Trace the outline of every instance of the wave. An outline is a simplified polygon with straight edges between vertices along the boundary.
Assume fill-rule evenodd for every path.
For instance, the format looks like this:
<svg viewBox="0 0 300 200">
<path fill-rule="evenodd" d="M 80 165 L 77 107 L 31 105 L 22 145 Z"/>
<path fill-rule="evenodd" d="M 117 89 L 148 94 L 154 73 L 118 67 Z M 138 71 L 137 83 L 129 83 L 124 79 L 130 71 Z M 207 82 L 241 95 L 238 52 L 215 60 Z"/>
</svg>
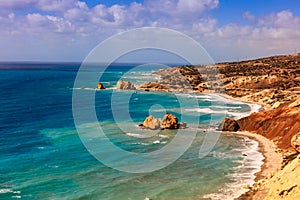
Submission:
<svg viewBox="0 0 300 200">
<path fill-rule="evenodd" d="M 234 173 L 227 175 L 232 181 L 231 183 L 227 183 L 224 187 L 215 193 L 204 195 L 204 198 L 208 198 L 214 200 L 224 199 L 225 200 L 234 199 L 240 196 L 249 190 L 242 187 L 247 184 L 253 186 L 256 173 L 260 171 L 263 163 L 264 158 L 262 154 L 259 150 L 259 144 L 257 141 L 249 139 L 248 137 L 243 137 L 244 141 L 245 149 L 234 149 L 232 150 L 240 151 L 244 158 L 242 161 L 237 160 L 240 166 L 233 167 Z M 222 153 L 218 153 L 216 154 L 212 153 L 217 157 L 225 155 Z"/>
<path fill-rule="evenodd" d="M 249 114 L 249 112 L 239 112 L 227 111 L 226 109 L 222 110 L 214 110 L 210 108 L 212 107 L 209 107 L 205 108 L 200 108 L 184 109 L 184 110 L 188 112 L 196 112 L 206 114 L 218 114 L 229 115 L 235 118 L 241 118 L 245 116 L 248 116 Z"/>
<path fill-rule="evenodd" d="M 72 90 L 86 90 L 99 91 L 103 91 L 103 90 L 95 88 L 83 87 L 79 87 L 81 88 L 69 88 Z M 104 90 L 116 90 L 116 87 L 109 87 Z"/>
<path fill-rule="evenodd" d="M 5 188 L 4 189 L 0 189 L 0 194 L 11 193 L 13 192 L 13 190 Z"/>
</svg>

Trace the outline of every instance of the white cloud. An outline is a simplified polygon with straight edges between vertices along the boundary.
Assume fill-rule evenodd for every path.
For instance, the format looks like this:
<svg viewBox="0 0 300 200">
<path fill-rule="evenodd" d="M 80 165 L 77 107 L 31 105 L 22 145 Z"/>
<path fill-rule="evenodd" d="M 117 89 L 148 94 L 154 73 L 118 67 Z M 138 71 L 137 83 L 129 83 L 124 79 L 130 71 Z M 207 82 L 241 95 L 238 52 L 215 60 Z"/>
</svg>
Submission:
<svg viewBox="0 0 300 200">
<path fill-rule="evenodd" d="M 77 0 L 39 0 L 37 4 L 37 7 L 41 9 L 43 11 L 59 11 L 64 12 L 66 10 L 76 7 L 80 6 L 79 5 Z"/>
<path fill-rule="evenodd" d="M 221 54 L 222 51 L 225 56 L 230 52 L 238 54 L 242 52 L 249 52 L 255 54 L 271 51 L 278 52 L 285 51 L 294 46 L 300 49 L 300 18 L 294 15 L 291 11 L 285 10 L 280 12 L 258 17 L 247 11 L 243 13 L 242 17 L 251 21 L 249 25 L 242 25 L 234 23 L 227 24 L 223 26 L 218 26 L 218 20 L 207 14 L 209 11 L 217 8 L 219 4 L 219 0 L 146 0 L 141 3 L 134 2 L 128 5 L 121 5 L 117 4 L 110 6 L 99 4 L 91 8 L 87 6 L 85 2 L 74 0 L 11 0 L 9 1 L 0 1 L 0 35 L 7 39 L 11 37 L 30 38 L 26 40 L 33 42 L 39 41 L 39 44 L 50 45 L 49 43 L 68 44 L 63 48 L 69 48 L 75 45 L 80 45 L 92 47 L 107 37 L 122 30 L 146 26 L 157 26 L 171 28 L 181 31 L 191 36 L 199 41 L 211 50 L 212 54 Z M 35 8 L 36 12 L 23 15 L 13 11 L 28 8 Z M 66 49 L 56 51 L 63 53 Z M 14 44 L 11 44 L 11 48 L 14 48 Z M 81 47 L 77 51 L 83 51 Z M 71 52 L 75 51 L 73 47 Z"/>
<path fill-rule="evenodd" d="M 253 22 L 255 21 L 255 16 L 250 13 L 250 11 L 247 11 L 243 13 L 242 17 L 249 20 Z"/>
<path fill-rule="evenodd" d="M 23 1 L 19 0 L 1 0 L 0 2 L 0 6 L 1 10 L 9 9 L 13 10 L 29 8 L 30 7 L 34 7 L 38 1 L 39 0 L 21 0 Z"/>
</svg>

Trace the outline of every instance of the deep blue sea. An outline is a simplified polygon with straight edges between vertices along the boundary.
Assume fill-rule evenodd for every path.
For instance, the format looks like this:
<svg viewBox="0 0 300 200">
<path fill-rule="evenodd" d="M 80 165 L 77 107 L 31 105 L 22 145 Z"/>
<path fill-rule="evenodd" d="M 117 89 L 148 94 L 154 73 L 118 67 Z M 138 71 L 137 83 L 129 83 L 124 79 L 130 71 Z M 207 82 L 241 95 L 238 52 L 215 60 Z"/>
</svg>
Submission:
<svg viewBox="0 0 300 200">
<path fill-rule="evenodd" d="M 230 135 L 221 135 L 207 131 L 208 124 L 217 125 L 223 119 L 224 115 L 238 118 L 256 110 L 258 106 L 228 100 L 217 95 L 199 94 L 177 94 L 185 104 L 180 104 L 176 95 L 171 93 L 138 91 L 134 92 L 114 90 L 116 83 L 120 78 L 131 81 L 135 84 L 139 85 L 158 78 L 151 74 L 158 68 L 148 66 L 142 70 L 132 70 L 133 66 L 112 66 L 103 73 L 100 80 L 108 89 L 97 92 L 94 88 L 98 82 L 87 82 L 85 86 L 73 88 L 79 65 L 32 64 L 3 65 L 0 70 L 0 199 L 108 199 L 112 200 L 127 199 L 139 200 L 150 199 L 231 199 L 243 193 L 242 185 L 252 184 L 255 177 L 254 173 L 259 171 L 263 158 L 258 151 L 258 143 L 247 138 Z M 95 93 L 95 110 L 99 123 L 94 123 L 79 124 L 87 133 L 95 127 L 100 125 L 112 143 L 125 151 L 142 154 L 159 150 L 168 145 L 177 134 L 176 130 L 164 130 L 145 138 L 138 125 L 150 114 L 161 118 L 166 111 L 178 116 L 179 120 L 185 118 L 188 125 L 187 132 L 196 130 L 197 134 L 191 145 L 181 157 L 169 165 L 156 171 L 141 173 L 130 173 L 117 170 L 107 166 L 90 154 L 80 139 L 73 119 L 72 106 L 72 96 L 75 89 L 84 95 L 91 92 Z M 207 134 L 216 134 L 219 138 L 213 149 L 203 158 L 199 159 L 199 150 Z M 112 111 L 112 96 L 119 109 L 128 108 L 131 119 L 119 117 L 117 123 Z M 104 145 L 100 151 L 112 160 L 127 160 L 120 154 L 110 151 Z M 87 76 L 95 74 L 95 68 L 84 71 Z M 122 96 L 130 97 L 127 103 L 122 103 Z M 134 165 L 134 160 L 127 161 Z"/>
</svg>

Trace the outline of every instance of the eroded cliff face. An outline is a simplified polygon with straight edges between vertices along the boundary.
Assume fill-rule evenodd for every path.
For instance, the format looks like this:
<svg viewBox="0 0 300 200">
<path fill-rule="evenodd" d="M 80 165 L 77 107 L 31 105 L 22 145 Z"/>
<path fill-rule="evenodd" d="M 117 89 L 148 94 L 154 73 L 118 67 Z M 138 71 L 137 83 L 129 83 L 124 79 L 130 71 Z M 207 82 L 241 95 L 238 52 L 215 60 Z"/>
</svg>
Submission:
<svg viewBox="0 0 300 200">
<path fill-rule="evenodd" d="M 291 148 L 291 141 L 292 137 L 300 132 L 300 98 L 286 103 L 282 105 L 277 108 L 262 112 L 254 113 L 247 117 L 238 120 L 238 124 L 240 125 L 241 130 L 245 131 L 249 131 L 261 134 L 267 138 L 273 140 L 276 145 L 280 148 L 284 150 Z"/>
</svg>

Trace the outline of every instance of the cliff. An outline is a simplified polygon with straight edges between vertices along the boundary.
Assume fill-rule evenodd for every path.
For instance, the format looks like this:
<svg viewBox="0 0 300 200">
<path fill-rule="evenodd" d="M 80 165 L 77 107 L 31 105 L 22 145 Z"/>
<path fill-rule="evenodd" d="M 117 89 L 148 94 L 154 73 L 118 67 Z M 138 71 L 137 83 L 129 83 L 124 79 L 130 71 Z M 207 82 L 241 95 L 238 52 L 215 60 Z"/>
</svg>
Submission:
<svg viewBox="0 0 300 200">
<path fill-rule="evenodd" d="M 256 113 L 254 113 L 249 116 L 238 120 L 239 125 L 241 130 L 253 132 L 258 133 L 273 141 L 280 148 L 284 150 L 291 149 L 291 141 L 292 137 L 300 132 L 300 97 L 298 99 L 285 103 L 278 107 L 278 108 Z"/>
<path fill-rule="evenodd" d="M 276 56 L 239 62 L 235 62 L 219 63 L 214 66 L 180 66 L 175 68 L 163 69 L 154 73 L 160 76 L 160 80 L 140 86 L 140 89 L 173 91 L 180 92 L 204 92 L 225 93 L 234 98 L 241 100 L 255 102 L 264 105 L 265 110 L 238 120 L 239 129 L 243 131 L 247 131 L 262 135 L 275 143 L 280 150 L 285 155 L 281 170 L 275 173 L 263 177 L 254 184 L 249 193 L 250 195 L 245 194 L 239 199 L 300 199 L 300 158 L 299 154 L 300 148 L 300 54 Z"/>
</svg>

